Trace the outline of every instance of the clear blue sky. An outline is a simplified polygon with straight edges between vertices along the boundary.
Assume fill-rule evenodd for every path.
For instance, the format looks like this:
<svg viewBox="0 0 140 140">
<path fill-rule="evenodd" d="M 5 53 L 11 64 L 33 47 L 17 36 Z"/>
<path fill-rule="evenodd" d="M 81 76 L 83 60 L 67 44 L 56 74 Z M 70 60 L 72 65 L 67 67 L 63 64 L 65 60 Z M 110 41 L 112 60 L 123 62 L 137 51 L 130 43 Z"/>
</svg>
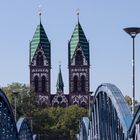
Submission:
<svg viewBox="0 0 140 140">
<path fill-rule="evenodd" d="M 68 93 L 68 73 L 67 64 L 68 41 L 70 38 L 75 26 L 77 22 L 76 9 L 80 8 L 80 22 L 87 37 L 90 43 L 91 74 L 91 91 L 95 91 L 100 84 L 107 82 L 115 84 L 122 91 L 124 95 L 128 94 L 130 97 L 132 94 L 132 67 L 131 63 L 132 55 L 132 40 L 122 29 L 129 26 L 140 26 L 140 0 L 134 0 L 133 1 L 127 0 L 59 0 L 16 0 L 8 1 L 10 0 L 5 0 L 0 2 L 0 46 L 0 62 L 1 66 L 0 71 L 0 85 L 5 86 L 13 82 L 29 83 L 29 61 L 29 42 L 32 38 L 36 28 L 39 23 L 38 9 L 38 5 L 42 5 L 42 23 L 51 42 L 52 52 L 52 92 L 55 93 L 56 89 L 56 82 L 57 78 L 59 61 L 63 62 L 62 63 L 62 70 L 63 78 L 65 85 L 65 93 Z M 140 101 L 140 34 L 136 38 L 136 99 Z"/>
</svg>

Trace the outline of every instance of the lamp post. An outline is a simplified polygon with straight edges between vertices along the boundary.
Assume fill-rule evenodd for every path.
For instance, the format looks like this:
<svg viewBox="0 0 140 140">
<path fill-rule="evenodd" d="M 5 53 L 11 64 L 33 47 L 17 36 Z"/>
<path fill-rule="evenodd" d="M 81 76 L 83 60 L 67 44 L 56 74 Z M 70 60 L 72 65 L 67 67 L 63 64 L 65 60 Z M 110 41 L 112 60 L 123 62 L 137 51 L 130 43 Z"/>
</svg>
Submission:
<svg viewBox="0 0 140 140">
<path fill-rule="evenodd" d="M 132 80 L 132 96 L 133 94 L 132 99 L 132 113 L 134 116 L 135 104 L 135 38 L 138 33 L 140 33 L 140 28 L 136 27 L 130 27 L 122 29 L 131 36 L 133 43 L 133 47 L 132 52 L 133 50 L 132 55 L 132 64 L 133 74 L 132 77 L 133 75 Z"/>
<path fill-rule="evenodd" d="M 89 94 L 89 111 L 88 114 L 90 119 L 90 115 L 91 105 L 91 98 L 90 98 L 93 92 L 94 91 L 90 91 Z"/>
<path fill-rule="evenodd" d="M 93 92 L 91 91 L 89 91 L 89 107 L 88 111 L 89 121 L 89 128 L 90 128 L 89 132 L 89 136 L 90 140 L 91 140 L 91 136 L 92 138 L 91 133 L 91 127 L 90 129 L 91 121 L 91 113 L 90 115 L 91 107 L 91 96 Z"/>
<path fill-rule="evenodd" d="M 16 123 L 17 111 L 17 96 L 19 92 L 15 90 L 12 91 L 12 92 L 14 96 L 14 113 L 15 121 Z"/>
</svg>

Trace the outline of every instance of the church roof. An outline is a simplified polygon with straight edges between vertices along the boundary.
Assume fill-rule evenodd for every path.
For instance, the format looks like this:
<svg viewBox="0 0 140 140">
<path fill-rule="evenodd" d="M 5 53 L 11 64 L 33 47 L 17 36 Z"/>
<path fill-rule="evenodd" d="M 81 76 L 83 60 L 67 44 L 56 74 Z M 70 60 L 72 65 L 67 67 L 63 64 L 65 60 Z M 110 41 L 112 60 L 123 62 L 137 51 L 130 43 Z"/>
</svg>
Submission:
<svg viewBox="0 0 140 140">
<path fill-rule="evenodd" d="M 89 65 L 89 42 L 87 40 L 83 30 L 81 26 L 79 20 L 77 25 L 76 25 L 70 40 L 69 45 L 69 62 L 71 58 L 72 60 L 72 58 L 77 47 L 79 45 L 82 49 L 88 63 Z"/>
<path fill-rule="evenodd" d="M 59 91 L 63 92 L 64 85 L 61 71 L 61 66 L 59 66 L 59 71 L 57 81 L 56 88 L 57 86 L 57 91 Z"/>
<path fill-rule="evenodd" d="M 37 27 L 31 42 L 31 54 L 30 58 L 31 56 L 30 60 L 32 61 L 33 58 L 37 49 L 39 46 L 40 45 L 41 45 L 44 51 L 44 53 L 50 65 L 50 56 L 51 58 L 50 53 L 50 43 L 47 36 L 42 24 L 40 20 L 40 23 Z"/>
</svg>

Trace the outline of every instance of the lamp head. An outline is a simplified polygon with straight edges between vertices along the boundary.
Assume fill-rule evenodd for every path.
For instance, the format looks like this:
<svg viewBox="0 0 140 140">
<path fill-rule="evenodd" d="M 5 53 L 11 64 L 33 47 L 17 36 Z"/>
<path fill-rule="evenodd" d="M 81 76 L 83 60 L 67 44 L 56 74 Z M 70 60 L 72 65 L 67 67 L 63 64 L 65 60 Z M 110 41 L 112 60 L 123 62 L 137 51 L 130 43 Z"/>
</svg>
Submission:
<svg viewBox="0 0 140 140">
<path fill-rule="evenodd" d="M 140 28 L 138 27 L 130 27 L 122 29 L 127 33 L 133 38 L 139 33 L 140 33 Z"/>
</svg>

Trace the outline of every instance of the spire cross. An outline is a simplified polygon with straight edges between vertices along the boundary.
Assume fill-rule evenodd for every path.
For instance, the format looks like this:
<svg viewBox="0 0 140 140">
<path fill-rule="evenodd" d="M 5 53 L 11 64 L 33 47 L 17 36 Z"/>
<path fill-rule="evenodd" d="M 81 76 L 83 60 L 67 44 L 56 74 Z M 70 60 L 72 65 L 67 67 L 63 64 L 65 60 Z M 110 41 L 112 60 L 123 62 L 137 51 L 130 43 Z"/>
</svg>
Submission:
<svg viewBox="0 0 140 140">
<path fill-rule="evenodd" d="M 61 68 L 61 61 L 59 61 L 59 68 Z"/>
<path fill-rule="evenodd" d="M 39 5 L 38 7 L 38 11 L 40 19 L 40 23 L 41 21 L 42 9 L 42 5 Z"/>
<path fill-rule="evenodd" d="M 79 18 L 80 10 L 79 8 L 76 10 L 78 18 L 78 22 L 79 22 Z"/>
</svg>

